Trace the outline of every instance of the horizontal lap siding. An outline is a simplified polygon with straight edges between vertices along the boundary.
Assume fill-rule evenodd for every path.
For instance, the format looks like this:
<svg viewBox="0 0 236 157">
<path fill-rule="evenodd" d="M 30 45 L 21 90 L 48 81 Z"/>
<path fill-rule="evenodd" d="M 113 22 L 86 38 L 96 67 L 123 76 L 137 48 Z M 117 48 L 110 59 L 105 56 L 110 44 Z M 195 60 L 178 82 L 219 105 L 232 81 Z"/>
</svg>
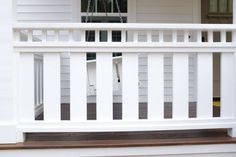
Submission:
<svg viewBox="0 0 236 157">
<path fill-rule="evenodd" d="M 18 22 L 68 22 L 72 22 L 72 8 L 74 0 L 15 0 L 17 1 L 16 6 L 16 18 Z M 61 83 L 62 103 L 65 103 L 69 101 L 64 101 L 68 96 L 70 94 L 68 88 L 69 90 L 69 64 L 67 63 L 69 59 L 67 54 L 62 54 L 61 57 L 61 78 L 62 76 Z"/>
<path fill-rule="evenodd" d="M 136 22 L 139 23 L 193 23 L 194 18 L 193 11 L 193 0 L 137 0 L 136 3 L 137 8 L 136 9 Z M 165 89 L 164 90 L 165 97 L 165 101 L 172 101 L 172 58 L 171 54 L 166 54 L 164 60 L 164 79 L 165 77 L 164 85 Z M 144 54 L 139 57 L 139 71 L 140 85 L 139 89 L 140 101 L 147 102 L 147 58 Z M 195 74 L 196 76 L 195 61 L 196 61 L 194 55 L 191 55 L 189 59 L 190 59 L 189 64 L 189 98 L 191 102 L 196 100 L 195 88 L 196 90 Z M 142 39 L 142 37 L 139 38 Z M 169 38 L 171 37 L 166 37 Z"/>
</svg>

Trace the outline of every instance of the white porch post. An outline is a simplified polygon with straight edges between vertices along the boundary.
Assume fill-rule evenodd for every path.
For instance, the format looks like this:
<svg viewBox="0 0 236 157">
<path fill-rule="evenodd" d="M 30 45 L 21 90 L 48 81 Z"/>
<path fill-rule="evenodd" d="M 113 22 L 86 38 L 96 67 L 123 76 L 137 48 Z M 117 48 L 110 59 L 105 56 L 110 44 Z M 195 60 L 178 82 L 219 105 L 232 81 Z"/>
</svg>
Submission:
<svg viewBox="0 0 236 157">
<path fill-rule="evenodd" d="M 236 98 L 236 78 L 235 80 L 236 76 L 236 50 L 234 53 L 234 68 L 235 66 L 234 70 L 235 68 L 234 73 L 234 81 L 235 79 L 234 88 L 234 94 Z M 236 0 L 233 0 L 233 24 L 236 28 Z M 236 137 L 236 126 L 234 126 L 234 128 L 228 130 L 228 134 L 232 137 Z M 232 32 L 232 40 L 235 45 L 236 43 L 236 31 Z M 236 99 L 235 97 L 234 104 L 234 115 L 236 121 Z"/>
<path fill-rule="evenodd" d="M 1 21 L 0 34 L 0 50 L 1 54 L 0 61 L 0 144 L 7 143 L 16 143 L 18 138 L 16 128 L 16 108 L 13 97 L 14 97 L 13 91 L 14 87 L 13 74 L 13 58 L 14 52 L 13 54 L 12 39 L 12 19 L 13 21 L 12 6 L 13 2 L 12 0 L 8 0 L 3 3 L 0 7 L 0 18 L 2 22 Z"/>
</svg>

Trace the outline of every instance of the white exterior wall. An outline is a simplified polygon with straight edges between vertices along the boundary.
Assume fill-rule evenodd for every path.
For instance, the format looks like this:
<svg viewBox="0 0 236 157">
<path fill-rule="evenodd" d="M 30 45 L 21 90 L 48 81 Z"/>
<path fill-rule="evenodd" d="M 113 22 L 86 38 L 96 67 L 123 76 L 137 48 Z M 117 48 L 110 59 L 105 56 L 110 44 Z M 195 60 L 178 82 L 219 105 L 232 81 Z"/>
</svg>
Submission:
<svg viewBox="0 0 236 157">
<path fill-rule="evenodd" d="M 149 23 L 195 23 L 200 22 L 200 18 L 199 13 L 200 10 L 199 5 L 200 0 L 128 0 L 129 5 L 128 22 Z M 79 11 L 79 0 L 17 0 L 17 12 L 16 17 L 19 22 L 80 22 Z M 62 79 L 61 83 L 62 103 L 69 103 L 69 99 L 70 95 L 69 90 L 69 59 L 67 55 L 63 55 L 61 62 L 61 73 Z M 139 62 L 139 68 L 140 88 L 139 92 L 140 98 L 140 102 L 147 102 L 147 59 L 145 55 L 140 55 Z M 172 69 L 172 60 L 169 53 L 165 59 L 165 101 L 171 101 L 172 99 L 171 95 L 172 91 L 172 77 L 171 73 Z M 195 60 L 191 56 L 189 68 L 190 66 L 190 101 L 195 101 L 194 89 L 195 91 L 194 69 L 195 67 L 194 62 Z M 121 100 L 121 90 L 115 93 L 114 100 L 119 101 Z M 91 102 L 95 101 L 95 97 L 90 96 L 89 101 Z"/>
</svg>

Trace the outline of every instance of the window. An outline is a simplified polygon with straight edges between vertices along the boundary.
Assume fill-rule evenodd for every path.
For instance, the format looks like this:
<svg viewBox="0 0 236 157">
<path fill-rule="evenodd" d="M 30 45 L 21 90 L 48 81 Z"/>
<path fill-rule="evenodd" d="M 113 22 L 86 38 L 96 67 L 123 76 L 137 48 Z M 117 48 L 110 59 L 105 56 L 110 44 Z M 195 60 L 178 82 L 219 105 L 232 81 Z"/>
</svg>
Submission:
<svg viewBox="0 0 236 157">
<path fill-rule="evenodd" d="M 107 13 L 117 13 L 118 12 L 118 9 L 117 9 L 117 3 L 116 2 L 118 2 L 118 3 L 121 13 L 127 13 L 127 0 L 90 0 L 90 7 L 89 7 L 89 12 L 95 12 L 95 13 L 104 13 L 104 12 L 107 12 Z M 88 6 L 88 2 L 89 0 L 81 0 L 81 12 L 87 12 L 87 6 Z"/>
<path fill-rule="evenodd" d="M 233 1 L 234 0 L 209 0 L 209 14 L 212 15 L 230 15 L 232 14 L 232 10 L 233 6 L 232 7 Z"/>
</svg>

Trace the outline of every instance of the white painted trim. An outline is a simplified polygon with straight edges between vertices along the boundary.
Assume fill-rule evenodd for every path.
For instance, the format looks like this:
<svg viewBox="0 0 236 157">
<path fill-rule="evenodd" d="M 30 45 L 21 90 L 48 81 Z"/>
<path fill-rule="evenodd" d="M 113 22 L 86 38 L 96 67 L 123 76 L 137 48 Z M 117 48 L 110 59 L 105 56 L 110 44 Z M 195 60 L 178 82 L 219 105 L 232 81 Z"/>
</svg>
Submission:
<svg viewBox="0 0 236 157">
<path fill-rule="evenodd" d="M 146 156 L 144 157 L 151 156 L 157 156 L 180 157 L 200 157 L 204 156 L 211 157 L 220 157 L 218 156 L 231 157 L 236 154 L 236 149 L 235 151 L 236 144 L 213 144 L 211 145 L 189 145 L 169 146 L 165 146 L 141 147 L 109 148 L 85 148 L 63 149 L 36 149 L 14 150 L 3 150 L 0 152 L 0 156 L 9 157 L 15 156 L 20 157 L 31 157 L 33 153 L 35 157 L 42 157 L 40 156 L 49 157 L 53 156 L 62 157 L 73 157 L 77 156 L 90 157 L 107 157 L 128 156 L 132 157 L 136 156 Z"/>
<path fill-rule="evenodd" d="M 102 132 L 107 131 L 105 132 L 122 131 L 151 131 L 174 130 L 197 129 L 214 129 L 231 128 L 236 125 L 235 119 L 212 118 L 208 119 L 201 119 L 196 119 L 176 120 L 170 119 L 166 119 L 157 121 L 145 120 L 128 121 L 120 120 L 114 120 L 110 122 L 100 122 L 95 120 L 91 120 L 84 122 L 73 122 L 69 121 L 51 122 L 40 121 L 30 122 L 21 123 L 17 125 L 17 130 L 23 132 Z"/>
<path fill-rule="evenodd" d="M 14 45 L 15 50 L 19 52 L 31 52 L 29 53 L 36 52 L 40 53 L 57 52 L 124 52 L 122 53 L 129 52 L 143 53 L 152 52 L 173 52 L 177 53 L 186 52 L 192 53 L 199 52 L 234 52 L 236 47 L 236 45 L 231 43 L 226 44 L 222 43 L 187 43 L 189 44 L 183 43 L 175 43 L 177 44 L 169 43 L 164 43 L 160 44 L 154 43 L 119 43 L 105 43 L 97 42 L 99 43 L 93 42 L 95 43 L 71 42 L 70 43 L 64 42 L 59 42 L 55 43 L 51 42 L 45 43 L 29 43 L 15 42 Z"/>
<path fill-rule="evenodd" d="M 148 29 L 157 30 L 173 30 L 171 29 L 178 30 L 202 30 L 206 31 L 211 30 L 211 31 L 224 30 L 235 30 L 235 26 L 231 24 L 188 24 L 190 23 L 183 24 L 177 23 L 179 24 L 171 24 L 163 23 L 159 24 L 155 23 L 105 23 L 107 24 L 101 23 L 92 23 L 94 24 L 86 23 L 36 23 L 15 23 L 13 24 L 13 28 L 14 30 L 21 29 L 54 29 L 52 30 L 59 29 L 86 29 L 86 30 L 90 29 L 97 30 L 95 29 L 104 30 L 108 29 L 117 30 L 115 29 L 120 30 L 124 29 L 131 30 L 150 30 Z"/>
<path fill-rule="evenodd" d="M 128 17 L 127 15 L 128 20 L 127 18 L 127 23 L 135 23 L 136 21 L 136 13 L 137 7 L 136 0 L 127 0 L 128 4 Z"/>
</svg>

